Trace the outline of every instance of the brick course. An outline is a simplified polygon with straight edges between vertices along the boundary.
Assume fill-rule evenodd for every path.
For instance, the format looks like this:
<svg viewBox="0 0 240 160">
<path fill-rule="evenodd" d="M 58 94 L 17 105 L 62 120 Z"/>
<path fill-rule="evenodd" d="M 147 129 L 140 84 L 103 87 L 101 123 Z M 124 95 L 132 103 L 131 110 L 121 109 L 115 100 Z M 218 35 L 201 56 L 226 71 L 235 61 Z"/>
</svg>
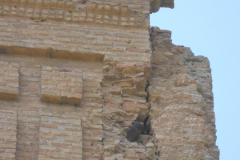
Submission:
<svg viewBox="0 0 240 160">
<path fill-rule="evenodd" d="M 40 0 L 36 1 L 32 0 L 27 1 L 27 0 L 18 1 L 12 0 L 14 1 L 0 1 L 0 11 L 2 15 L 7 16 L 16 16 L 35 19 L 46 20 L 68 21 L 72 22 L 97 23 L 103 23 L 115 25 L 132 26 L 149 26 L 149 19 L 145 17 L 150 14 L 149 10 L 150 8 L 149 1 L 145 0 L 137 2 L 132 2 L 121 0 L 114 0 L 108 1 L 98 0 L 100 1 L 87 0 L 86 3 L 79 1 L 71 1 L 67 0 L 61 1 Z"/>
</svg>

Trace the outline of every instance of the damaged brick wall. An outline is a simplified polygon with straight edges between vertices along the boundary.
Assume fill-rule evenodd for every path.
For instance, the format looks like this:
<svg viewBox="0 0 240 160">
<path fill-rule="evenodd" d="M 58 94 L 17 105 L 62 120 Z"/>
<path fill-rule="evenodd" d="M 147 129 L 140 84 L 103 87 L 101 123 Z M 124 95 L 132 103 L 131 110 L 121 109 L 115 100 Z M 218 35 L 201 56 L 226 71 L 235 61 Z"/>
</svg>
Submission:
<svg viewBox="0 0 240 160">
<path fill-rule="evenodd" d="M 103 64 L 104 64 L 103 82 L 102 82 L 104 97 L 103 119 L 104 135 L 104 151 L 103 158 L 111 160 L 118 159 L 124 160 L 125 159 L 155 159 L 155 147 L 153 143 L 153 138 L 149 135 L 144 135 L 143 131 L 137 134 L 129 132 L 130 128 L 135 121 L 145 123 L 148 117 L 148 111 L 150 106 L 147 101 L 147 91 L 146 93 L 147 82 L 151 68 L 150 62 L 136 62 L 136 59 L 122 60 L 121 58 L 109 57 L 105 57 Z M 129 141 L 130 137 L 133 137 L 133 139 Z M 134 141 L 136 142 L 129 142 Z"/>
<path fill-rule="evenodd" d="M 157 154 L 162 159 L 219 159 L 219 150 L 215 144 L 216 140 L 215 117 L 213 110 L 213 103 L 212 82 L 210 65 L 208 59 L 202 56 L 194 56 L 190 49 L 180 46 L 173 45 L 171 41 L 171 32 L 169 31 L 160 30 L 159 28 L 153 27 L 151 30 L 151 36 L 153 51 L 152 60 L 152 72 L 149 84 L 149 101 L 151 105 L 150 115 L 152 128 L 157 148 Z"/>
<path fill-rule="evenodd" d="M 219 151 L 215 144 L 216 136 L 212 89 L 211 72 L 208 59 L 201 57 L 195 57 L 188 48 L 173 45 L 171 41 L 171 32 L 153 28 L 149 29 L 149 14 L 155 12 L 161 7 L 174 7 L 173 0 L 110 0 L 99 1 L 87 0 L 60 0 L 28 0 L 17 1 L 0 1 L 1 16 L 0 21 L 0 114 L 0 159 L 72 159 L 95 160 L 121 160 L 194 159 L 218 159 Z"/>
</svg>

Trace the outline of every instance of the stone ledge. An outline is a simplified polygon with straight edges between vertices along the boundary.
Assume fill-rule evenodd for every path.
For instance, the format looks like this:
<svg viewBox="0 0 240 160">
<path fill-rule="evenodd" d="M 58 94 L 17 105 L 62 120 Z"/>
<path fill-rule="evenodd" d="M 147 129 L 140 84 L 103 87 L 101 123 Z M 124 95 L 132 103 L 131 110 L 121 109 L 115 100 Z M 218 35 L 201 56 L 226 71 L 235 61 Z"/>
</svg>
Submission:
<svg viewBox="0 0 240 160">
<path fill-rule="evenodd" d="M 150 9 L 151 7 L 150 13 L 154 13 L 159 11 L 160 7 L 165 7 L 173 9 L 174 7 L 174 0 L 151 0 L 151 2 L 150 7 L 151 5 Z"/>
<path fill-rule="evenodd" d="M 86 61 L 97 61 L 102 62 L 104 57 L 104 54 L 96 53 L 92 51 L 84 51 L 84 50 L 77 52 L 73 52 L 65 50 L 56 50 L 49 48 L 50 49 L 32 48 L 25 47 L 9 46 L 0 46 L 0 54 L 9 55 L 31 56 L 36 57 L 40 57 L 57 58 L 70 59 Z"/>
</svg>

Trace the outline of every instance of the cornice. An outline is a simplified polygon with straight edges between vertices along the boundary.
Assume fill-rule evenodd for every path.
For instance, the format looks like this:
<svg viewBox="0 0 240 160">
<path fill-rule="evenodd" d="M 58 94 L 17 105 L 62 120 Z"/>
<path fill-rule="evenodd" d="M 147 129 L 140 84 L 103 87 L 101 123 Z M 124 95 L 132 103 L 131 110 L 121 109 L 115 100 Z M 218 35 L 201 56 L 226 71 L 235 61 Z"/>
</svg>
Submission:
<svg viewBox="0 0 240 160">
<path fill-rule="evenodd" d="M 116 25 L 130 26 L 134 26 L 149 27 L 149 14 L 150 14 L 149 10 L 134 9 L 125 4 L 120 4 L 102 1 L 84 0 L 0 0 L 0 12 L 1 16 L 5 16 L 22 17 L 34 19 L 47 20 L 63 21 L 81 23 L 81 22 L 100 23 Z"/>
<path fill-rule="evenodd" d="M 151 0 L 150 7 L 150 13 L 154 13 L 159 11 L 160 7 L 174 8 L 174 0 Z"/>
</svg>

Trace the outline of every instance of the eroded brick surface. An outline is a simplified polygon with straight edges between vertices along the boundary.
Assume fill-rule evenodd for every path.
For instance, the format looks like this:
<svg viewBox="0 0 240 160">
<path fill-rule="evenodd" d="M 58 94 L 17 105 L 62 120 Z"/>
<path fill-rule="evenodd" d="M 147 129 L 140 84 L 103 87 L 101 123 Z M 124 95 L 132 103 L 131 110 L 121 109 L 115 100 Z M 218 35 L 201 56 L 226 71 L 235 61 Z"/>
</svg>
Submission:
<svg viewBox="0 0 240 160">
<path fill-rule="evenodd" d="M 150 115 L 153 132 L 155 136 L 155 141 L 157 148 L 156 152 L 160 157 L 162 159 L 211 159 L 219 159 L 219 151 L 215 143 L 216 139 L 215 120 L 213 109 L 213 98 L 211 82 L 212 82 L 209 65 L 209 61 L 204 56 L 194 56 L 190 49 L 184 47 L 176 46 L 171 43 L 171 33 L 167 31 L 162 31 L 155 27 L 152 31 L 151 37 L 153 42 L 153 61 L 152 72 L 150 80 L 150 85 L 148 89 L 149 93 L 149 101 L 151 105 Z"/>
<path fill-rule="evenodd" d="M 103 62 L 103 79 L 102 86 L 104 97 L 103 117 L 104 129 L 104 149 L 103 156 L 104 160 L 119 159 L 155 159 L 155 148 L 153 138 L 152 136 L 145 133 L 141 133 L 139 141 L 130 143 L 127 139 L 126 140 L 128 127 L 131 126 L 134 121 L 145 122 L 148 116 L 148 111 L 150 107 L 147 102 L 147 93 L 146 91 L 147 81 L 150 75 L 149 74 L 151 69 L 150 60 L 146 58 L 144 62 L 143 62 L 136 58 L 132 58 L 126 59 L 123 58 L 106 56 Z M 138 137 L 135 138 L 138 140 Z"/>
<path fill-rule="evenodd" d="M 215 144 L 216 138 L 215 119 L 213 109 L 213 102 L 211 73 L 209 61 L 204 57 L 195 57 L 188 48 L 172 45 L 171 32 L 154 28 L 149 29 L 149 14 L 155 12 L 161 7 L 168 7 L 173 8 L 173 0 L 141 0 L 101 0 L 97 1 L 89 0 L 64 1 L 48 0 L 26 0 L 16 1 L 0 1 L 1 16 L 0 21 L 0 57 L 1 61 L 0 80 L 1 93 L 0 108 L 0 130 L 5 131 L 0 133 L 1 142 L 3 142 L 0 155 L 14 159 L 21 160 L 30 159 L 34 160 L 41 159 L 125 160 L 134 159 L 146 160 L 167 159 L 203 159 L 214 160 L 219 158 L 219 150 Z M 5 132 L 15 135 L 15 148 L 6 149 L 5 143 L 10 143 L 5 137 Z M 10 117 L 16 120 L 17 130 L 10 129 L 14 121 L 6 121 Z M 144 128 L 135 132 L 130 131 L 137 123 Z M 13 148 L 14 137 L 10 144 Z"/>
</svg>

